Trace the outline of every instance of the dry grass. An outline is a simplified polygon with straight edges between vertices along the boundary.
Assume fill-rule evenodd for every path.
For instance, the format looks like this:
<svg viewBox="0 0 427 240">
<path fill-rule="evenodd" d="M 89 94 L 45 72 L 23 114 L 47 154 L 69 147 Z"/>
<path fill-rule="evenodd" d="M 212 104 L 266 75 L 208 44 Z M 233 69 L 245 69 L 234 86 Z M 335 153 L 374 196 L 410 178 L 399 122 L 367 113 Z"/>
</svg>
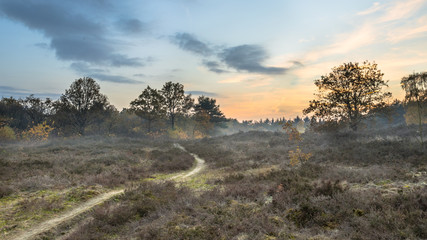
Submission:
<svg viewBox="0 0 427 240">
<path fill-rule="evenodd" d="M 129 190 L 122 196 L 96 208 L 91 214 L 91 220 L 81 225 L 69 235 L 69 239 L 274 239 L 427 239 L 427 165 L 425 152 L 421 151 L 416 143 L 399 138 L 373 138 L 367 142 L 368 134 L 351 134 L 331 135 L 308 133 L 303 135 L 304 140 L 299 145 L 302 150 L 314 154 L 307 163 L 294 167 L 290 166 L 288 152 L 298 145 L 290 141 L 285 133 L 249 132 L 227 136 L 182 143 L 186 149 L 198 155 L 207 162 L 209 174 L 203 176 L 203 183 L 199 187 L 186 184 L 179 185 L 168 182 L 157 183 L 152 181 L 144 182 Z M 179 161 L 187 159 L 162 145 L 157 151 L 141 152 L 150 161 L 165 160 L 157 169 L 166 173 L 173 170 L 179 170 L 176 165 L 170 163 L 175 155 Z M 150 164 L 150 169 L 154 171 L 156 164 Z"/>
</svg>

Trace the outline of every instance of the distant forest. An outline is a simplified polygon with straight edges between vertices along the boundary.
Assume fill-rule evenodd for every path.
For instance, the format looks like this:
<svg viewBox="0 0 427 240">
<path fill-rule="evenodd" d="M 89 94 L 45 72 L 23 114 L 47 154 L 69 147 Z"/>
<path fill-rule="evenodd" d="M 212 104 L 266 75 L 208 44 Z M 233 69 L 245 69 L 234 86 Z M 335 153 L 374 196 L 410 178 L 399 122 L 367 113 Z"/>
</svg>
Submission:
<svg viewBox="0 0 427 240">
<path fill-rule="evenodd" d="M 196 99 L 185 93 L 183 84 L 166 82 L 161 89 L 146 88 L 125 108 L 120 111 L 110 104 L 107 97 L 101 93 L 99 84 L 91 78 L 86 77 L 75 80 L 58 100 L 41 99 L 31 95 L 23 99 L 7 98 L 3 97 L 0 102 L 0 141 L 27 140 L 42 140 L 52 137 L 64 137 L 90 135 L 145 137 L 163 137 L 185 139 L 201 138 L 252 130 L 269 131 L 281 131 L 285 123 L 290 123 L 301 132 L 308 130 L 325 131 L 335 131 L 341 129 L 351 129 L 355 131 L 359 129 L 382 128 L 394 126 L 418 125 L 421 139 L 422 139 L 423 125 L 427 123 L 426 111 L 427 107 L 427 73 L 414 74 L 402 78 L 402 88 L 406 93 L 405 100 L 391 100 L 391 93 L 384 92 L 381 88 L 388 85 L 382 79 L 383 74 L 377 68 L 376 64 L 366 62 L 362 64 L 350 63 L 333 68 L 331 73 L 314 81 L 318 89 L 317 98 L 311 101 L 309 107 L 303 111 L 304 116 L 291 119 L 281 118 L 270 118 L 240 122 L 235 119 L 227 118 L 222 112 L 215 98 L 200 96 Z"/>
</svg>

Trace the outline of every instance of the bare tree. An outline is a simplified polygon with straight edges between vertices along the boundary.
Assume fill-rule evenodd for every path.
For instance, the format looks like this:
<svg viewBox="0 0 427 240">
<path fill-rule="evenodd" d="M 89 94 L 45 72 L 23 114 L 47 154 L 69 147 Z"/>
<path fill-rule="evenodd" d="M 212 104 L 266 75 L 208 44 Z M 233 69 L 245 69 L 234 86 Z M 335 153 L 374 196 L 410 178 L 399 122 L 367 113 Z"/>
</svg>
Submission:
<svg viewBox="0 0 427 240">
<path fill-rule="evenodd" d="M 406 104 L 408 105 L 412 103 L 415 103 L 417 111 L 417 120 L 419 127 L 419 131 L 418 129 L 420 140 L 421 146 L 422 148 L 424 144 L 423 133 L 423 126 L 425 118 L 425 114 L 423 108 L 427 101 L 427 72 L 423 72 L 421 73 L 417 73 L 411 74 L 407 77 L 403 77 L 401 81 L 401 87 L 406 91 L 405 100 Z"/>
</svg>

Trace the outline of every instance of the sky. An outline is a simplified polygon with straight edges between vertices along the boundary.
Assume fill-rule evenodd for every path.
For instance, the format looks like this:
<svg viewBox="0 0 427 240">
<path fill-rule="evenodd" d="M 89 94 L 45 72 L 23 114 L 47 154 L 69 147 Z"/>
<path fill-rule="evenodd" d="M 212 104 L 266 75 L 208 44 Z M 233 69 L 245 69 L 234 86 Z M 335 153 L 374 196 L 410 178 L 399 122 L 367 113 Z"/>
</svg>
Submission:
<svg viewBox="0 0 427 240">
<path fill-rule="evenodd" d="M 31 94 L 41 97 L 59 98 L 76 78 L 92 77 L 100 84 L 101 90 L 118 109 L 126 108 L 148 86 L 160 89 L 166 81 L 183 83 L 185 91 L 195 97 L 203 95 L 215 98 L 227 117 L 243 120 L 302 116 L 302 111 L 314 97 L 315 90 L 314 80 L 329 73 L 333 67 L 349 62 L 362 62 L 366 60 L 377 63 L 389 85 L 388 91 L 392 92 L 393 98 L 402 99 L 404 94 L 400 87 L 401 78 L 415 72 L 427 71 L 427 0 L 352 1 L 278 0 L 259 1 L 249 0 L 122 0 L 0 0 L 0 96 L 7 97 L 23 98 Z"/>
</svg>

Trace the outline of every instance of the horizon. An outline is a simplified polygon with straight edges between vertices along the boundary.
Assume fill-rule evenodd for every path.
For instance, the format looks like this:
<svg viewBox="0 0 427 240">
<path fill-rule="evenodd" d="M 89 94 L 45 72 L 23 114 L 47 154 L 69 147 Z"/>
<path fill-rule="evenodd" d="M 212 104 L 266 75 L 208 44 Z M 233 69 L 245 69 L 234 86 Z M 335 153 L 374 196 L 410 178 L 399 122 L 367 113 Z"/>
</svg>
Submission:
<svg viewBox="0 0 427 240">
<path fill-rule="evenodd" d="M 167 81 L 182 83 L 186 92 L 215 98 L 225 116 L 240 121 L 302 116 L 302 111 L 314 97 L 315 89 L 314 80 L 330 72 L 333 67 L 349 62 L 375 62 L 384 74 L 383 79 L 389 80 L 389 90 L 393 95 L 393 99 L 402 100 L 404 93 L 400 86 L 401 78 L 415 72 L 424 72 L 427 68 L 427 0 L 396 1 L 320 2 L 312 1 L 304 2 L 272 1 L 268 3 L 240 1 L 227 2 L 187 0 L 137 1 L 116 2 L 112 1 L 51 1 L 47 0 L 29 1 L 4 0 L 0 4 L 1 53 L 0 62 L 0 97 L 24 97 L 33 94 L 40 97 L 61 96 L 75 79 L 87 76 L 96 80 L 101 87 L 101 91 L 118 110 L 125 108 L 148 86 L 159 89 Z"/>
</svg>

